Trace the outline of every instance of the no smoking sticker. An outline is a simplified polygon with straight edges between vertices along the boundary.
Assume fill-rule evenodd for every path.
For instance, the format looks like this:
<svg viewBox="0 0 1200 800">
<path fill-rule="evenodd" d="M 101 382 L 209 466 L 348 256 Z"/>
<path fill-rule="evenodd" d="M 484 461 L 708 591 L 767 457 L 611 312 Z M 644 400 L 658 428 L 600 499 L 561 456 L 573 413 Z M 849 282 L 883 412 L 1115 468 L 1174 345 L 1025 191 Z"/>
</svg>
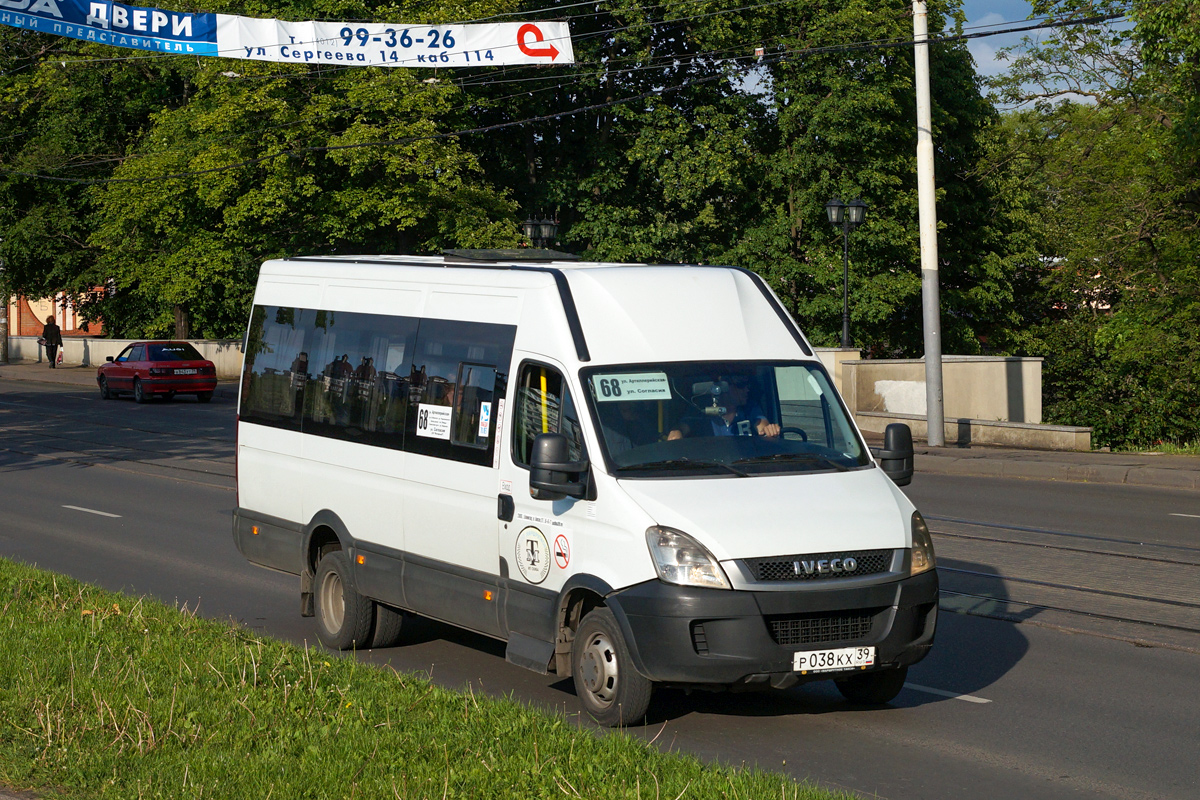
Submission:
<svg viewBox="0 0 1200 800">
<path fill-rule="evenodd" d="M 553 548 L 553 555 L 557 566 L 562 569 L 566 568 L 570 561 L 570 546 L 565 536 L 560 534 L 556 537 Z"/>
</svg>

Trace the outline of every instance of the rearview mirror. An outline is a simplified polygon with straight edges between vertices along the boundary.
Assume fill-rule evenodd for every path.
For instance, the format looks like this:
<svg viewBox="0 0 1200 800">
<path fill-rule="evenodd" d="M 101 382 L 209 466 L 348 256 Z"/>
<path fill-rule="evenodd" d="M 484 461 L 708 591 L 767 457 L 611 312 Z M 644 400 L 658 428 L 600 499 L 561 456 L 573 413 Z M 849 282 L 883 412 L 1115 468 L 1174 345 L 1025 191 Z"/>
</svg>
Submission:
<svg viewBox="0 0 1200 800">
<path fill-rule="evenodd" d="M 542 433 L 535 437 L 532 447 L 531 460 L 530 488 L 536 490 L 536 499 L 553 500 L 568 497 L 582 498 L 586 496 L 589 480 L 589 464 L 587 460 L 571 461 L 567 437 L 560 433 Z"/>
<path fill-rule="evenodd" d="M 892 423 L 885 428 L 883 448 L 875 454 L 882 470 L 890 477 L 897 486 L 910 485 L 914 471 L 914 454 L 911 430 L 908 425 L 901 423 Z"/>
</svg>

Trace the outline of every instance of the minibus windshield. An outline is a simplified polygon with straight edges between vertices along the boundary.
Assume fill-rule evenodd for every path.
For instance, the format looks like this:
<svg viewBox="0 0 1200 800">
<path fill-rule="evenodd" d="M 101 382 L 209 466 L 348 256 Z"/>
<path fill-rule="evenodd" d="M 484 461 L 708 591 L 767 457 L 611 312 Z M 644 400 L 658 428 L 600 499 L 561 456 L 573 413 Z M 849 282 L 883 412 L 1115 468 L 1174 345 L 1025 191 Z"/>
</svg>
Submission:
<svg viewBox="0 0 1200 800">
<path fill-rule="evenodd" d="M 611 471 L 624 478 L 709 475 L 744 476 L 790 472 L 841 471 L 863 467 L 870 463 L 866 450 L 822 366 L 811 362 L 689 362 L 588 368 L 580 373 Z"/>
</svg>

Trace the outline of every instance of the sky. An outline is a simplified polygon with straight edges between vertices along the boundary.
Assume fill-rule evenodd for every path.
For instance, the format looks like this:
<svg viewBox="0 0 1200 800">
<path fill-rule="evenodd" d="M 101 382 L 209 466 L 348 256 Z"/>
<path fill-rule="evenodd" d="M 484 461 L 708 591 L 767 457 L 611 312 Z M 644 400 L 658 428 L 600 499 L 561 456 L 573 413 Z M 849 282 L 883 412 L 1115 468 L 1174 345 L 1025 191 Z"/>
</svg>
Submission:
<svg viewBox="0 0 1200 800">
<path fill-rule="evenodd" d="M 1028 0 L 964 0 L 963 9 L 967 19 L 967 33 L 979 32 L 976 26 L 997 25 L 1003 23 L 1012 24 L 1026 20 L 1031 12 Z M 996 60 L 996 51 L 1005 47 L 1018 44 L 1024 36 L 1036 37 L 1039 32 L 1030 32 L 987 37 L 968 41 L 968 47 L 975 60 L 978 74 L 988 77 L 1007 71 L 1007 62 Z"/>
</svg>

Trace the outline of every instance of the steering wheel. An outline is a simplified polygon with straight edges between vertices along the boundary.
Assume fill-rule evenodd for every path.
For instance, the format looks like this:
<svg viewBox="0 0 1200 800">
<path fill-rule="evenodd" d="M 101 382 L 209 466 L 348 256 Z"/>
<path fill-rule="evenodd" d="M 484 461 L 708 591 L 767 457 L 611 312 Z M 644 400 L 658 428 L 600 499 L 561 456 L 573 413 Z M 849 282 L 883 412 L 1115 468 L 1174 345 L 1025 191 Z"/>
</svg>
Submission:
<svg viewBox="0 0 1200 800">
<path fill-rule="evenodd" d="M 783 427 L 780 432 L 781 436 L 790 433 L 799 435 L 802 441 L 807 442 L 808 438 L 806 432 L 802 429 L 795 427 Z"/>
</svg>

